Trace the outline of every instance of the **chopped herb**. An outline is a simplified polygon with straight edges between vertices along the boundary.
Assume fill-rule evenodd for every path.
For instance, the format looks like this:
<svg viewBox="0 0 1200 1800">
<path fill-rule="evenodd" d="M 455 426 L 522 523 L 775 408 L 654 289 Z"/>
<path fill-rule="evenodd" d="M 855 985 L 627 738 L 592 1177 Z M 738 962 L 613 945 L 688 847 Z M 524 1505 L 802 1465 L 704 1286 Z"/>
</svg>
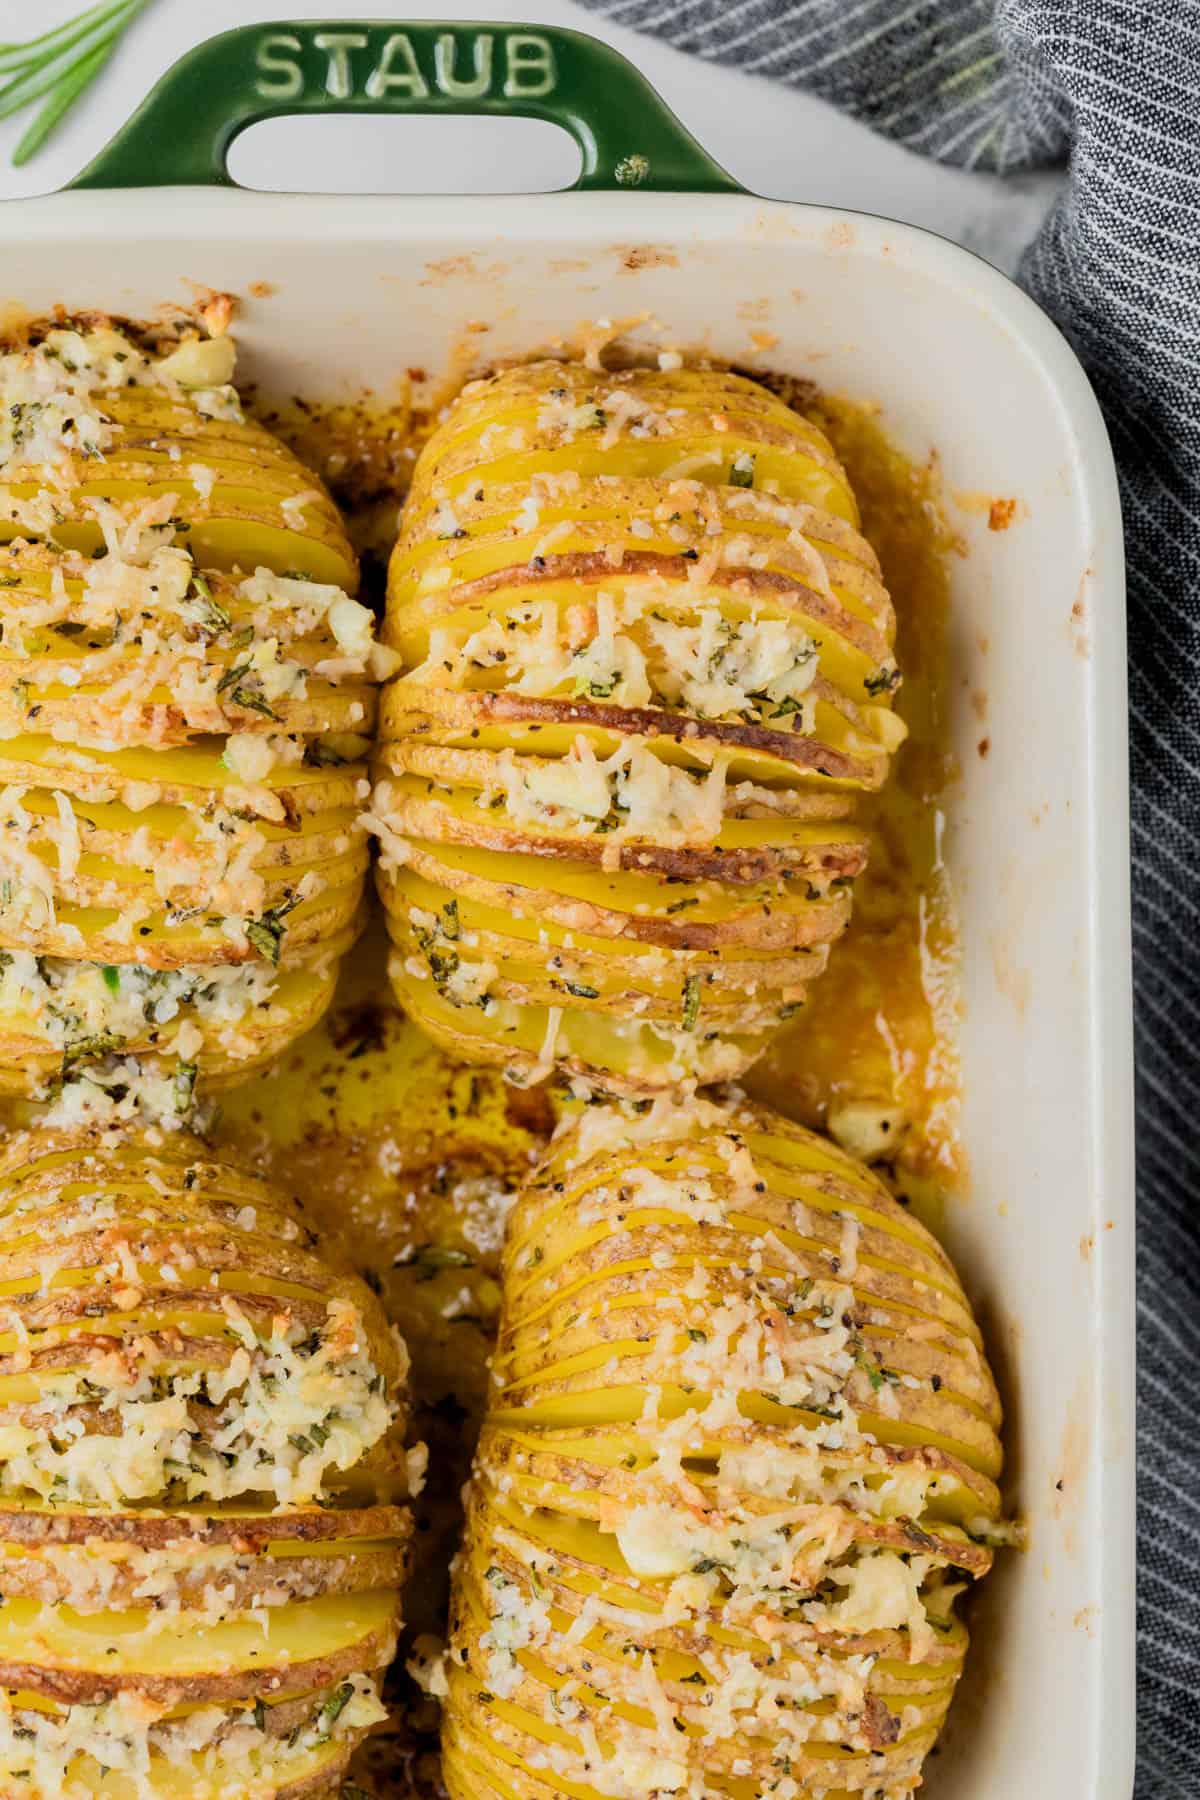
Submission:
<svg viewBox="0 0 1200 1800">
<path fill-rule="evenodd" d="M 579 998 L 593 1000 L 599 998 L 599 990 L 584 984 L 567 981 L 563 985 L 568 993 Z"/>
<path fill-rule="evenodd" d="M 876 696 L 893 691 L 901 682 L 901 674 L 898 668 L 882 667 L 864 679 L 863 685 L 868 694 Z"/>
<path fill-rule="evenodd" d="M 124 1047 L 126 1040 L 124 1036 L 113 1031 L 105 1031 L 89 1037 L 76 1040 L 64 1049 L 61 1067 L 61 1078 L 64 1083 L 70 1079 L 77 1069 L 84 1064 L 100 1060 L 119 1051 Z"/>
<path fill-rule="evenodd" d="M 281 943 L 286 928 L 282 921 L 300 902 L 299 895 L 294 895 L 265 912 L 259 920 L 246 920 L 245 927 L 248 940 L 264 959 L 275 965 L 279 964 Z"/>
<path fill-rule="evenodd" d="M 181 1114 L 187 1112 L 192 1103 L 197 1076 L 197 1065 L 193 1062 L 180 1062 L 177 1066 L 173 1082 L 173 1088 L 176 1111 Z"/>
<path fill-rule="evenodd" d="M 319 1732 L 327 1738 L 333 1726 L 353 1696 L 355 1691 L 352 1683 L 348 1681 L 343 1683 L 331 1694 L 318 1711 L 316 1722 Z"/>
<path fill-rule="evenodd" d="M 194 573 L 191 580 L 189 598 L 195 597 L 202 604 L 206 629 L 215 633 L 227 630 L 231 627 L 232 619 L 228 611 L 214 598 L 207 578 L 198 573 Z"/>
<path fill-rule="evenodd" d="M 307 744 L 304 755 L 304 762 L 310 766 L 319 767 L 331 767 L 342 766 L 350 760 L 320 738 L 311 741 Z"/>
<path fill-rule="evenodd" d="M 408 1254 L 397 1259 L 393 1266 L 413 1270 L 417 1280 L 423 1282 L 431 1281 L 441 1272 L 449 1268 L 465 1269 L 475 1267 L 474 1257 L 460 1247 L 429 1242 L 418 1246 Z"/>
<path fill-rule="evenodd" d="M 751 453 L 743 452 L 734 458 L 731 468 L 729 480 L 732 486 L 749 489 L 754 486 L 755 458 Z"/>
<path fill-rule="evenodd" d="M 908 1540 L 921 1548 L 934 1551 L 938 1549 L 937 1540 L 921 1528 L 910 1517 L 900 1516 L 897 1521 Z"/>
<path fill-rule="evenodd" d="M 102 975 L 105 985 L 111 993 L 115 994 L 119 991 L 120 977 L 119 969 L 111 965 L 105 965 L 102 969 Z"/>
<path fill-rule="evenodd" d="M 267 961 L 275 965 L 279 964 L 281 932 L 274 923 L 264 919 L 247 921 L 245 929 L 248 940 L 258 953 Z"/>
<path fill-rule="evenodd" d="M 684 983 L 683 996 L 682 1029 L 690 1032 L 695 1029 L 700 1009 L 701 991 L 701 981 L 699 975 L 690 975 Z"/>
<path fill-rule="evenodd" d="M 705 1332 L 697 1328 L 688 1328 L 688 1336 L 691 1341 L 698 1343 L 707 1343 L 707 1336 Z"/>
<path fill-rule="evenodd" d="M 893 1372 L 883 1367 L 877 1357 L 872 1355 L 856 1331 L 851 1336 L 850 1343 L 856 1365 L 867 1377 L 873 1391 L 878 1391 L 886 1381 L 893 1382 L 898 1379 Z"/>
<path fill-rule="evenodd" d="M 223 693 L 229 688 L 241 683 L 243 677 L 251 673 L 252 667 L 250 661 L 242 664 L 231 664 L 223 673 L 217 683 L 217 693 Z"/>
<path fill-rule="evenodd" d="M 239 685 L 233 689 L 231 696 L 233 703 L 246 709 L 254 711 L 276 722 L 280 722 L 280 716 L 269 704 L 261 694 L 243 685 Z"/>
</svg>

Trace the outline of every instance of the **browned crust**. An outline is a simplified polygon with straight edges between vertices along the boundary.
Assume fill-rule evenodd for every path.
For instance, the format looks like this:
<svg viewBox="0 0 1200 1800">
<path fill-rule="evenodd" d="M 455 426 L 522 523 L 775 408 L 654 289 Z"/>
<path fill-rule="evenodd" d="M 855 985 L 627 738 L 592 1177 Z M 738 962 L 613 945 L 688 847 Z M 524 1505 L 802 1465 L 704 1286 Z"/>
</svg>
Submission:
<svg viewBox="0 0 1200 1800">
<path fill-rule="evenodd" d="M 141 1314 L 167 1316 L 163 1329 L 137 1332 L 136 1348 L 140 1356 L 155 1354 L 168 1362 L 212 1353 L 211 1346 L 220 1345 L 231 1354 L 239 1338 L 221 1308 L 222 1291 L 149 1284 L 138 1287 L 99 1283 L 64 1294 L 9 1304 L 31 1333 L 101 1317 L 130 1318 Z M 12 1355 L 0 1356 L 0 1373 L 73 1366 L 78 1359 L 120 1352 L 126 1347 L 109 1334 L 76 1331 L 67 1342 L 31 1352 L 23 1348 Z M 323 1324 L 327 1315 L 326 1298 L 282 1297 L 259 1294 L 237 1294 L 237 1307 L 247 1320 L 269 1332 L 273 1321 L 281 1317 L 312 1330 Z M 211 1313 L 219 1323 L 215 1335 L 201 1339 L 181 1334 L 168 1322 L 173 1313 Z"/>
<path fill-rule="evenodd" d="M 167 934 L 151 939 L 136 934 L 132 945 L 114 932 L 114 926 L 102 927 L 81 944 L 57 926 L 9 931 L 4 938 L 7 945 L 30 949 L 36 954 L 60 956 L 66 959 L 170 969 L 253 963 L 261 958 L 252 942 L 240 947 L 214 929 L 177 943 Z M 367 915 L 362 893 L 366 865 L 343 884 L 316 898 L 314 912 L 295 912 L 288 916 L 283 948 L 294 950 L 317 948 L 346 928 L 359 935 Z M 161 911 L 144 924 L 168 934 Z"/>
<path fill-rule="evenodd" d="M 396 715 L 418 715 L 417 724 L 405 719 L 404 731 L 428 731 L 449 716 L 463 730 L 475 725 L 524 723 L 595 727 L 626 736 L 666 739 L 683 746 L 753 751 L 773 757 L 799 771 L 864 787 L 878 786 L 886 773 L 887 756 L 857 759 L 803 734 L 780 731 L 749 722 L 706 720 L 665 708 L 630 708 L 601 701 L 521 695 L 510 691 L 424 689 L 406 681 L 391 688 L 385 698 L 381 729 L 397 736 Z M 422 726 L 419 721 L 426 693 L 433 697 L 431 725 Z"/>
<path fill-rule="evenodd" d="M 99 761 L 91 768 L 75 768 L 64 762 L 46 764 L 9 757 L 7 742 L 0 739 L 0 780 L 30 789 L 57 789 L 85 803 L 107 803 L 107 794 L 132 784 L 134 779 Z M 323 773 L 320 779 L 298 785 L 261 783 L 280 804 L 286 816 L 298 818 L 313 814 L 350 809 L 357 805 L 355 785 L 366 772 L 364 764 L 348 764 L 336 771 Z M 163 806 L 219 809 L 242 804 L 247 788 L 241 788 L 231 779 L 228 786 L 207 786 L 198 782 L 189 784 L 165 779 L 161 782 Z M 88 749 L 65 745 L 54 747 L 64 754 L 90 755 Z"/>
<path fill-rule="evenodd" d="M 330 1752 L 315 1768 L 293 1780 L 280 1780 L 272 1770 L 259 1778 L 254 1790 L 257 1795 L 263 1792 L 262 1783 L 264 1779 L 270 1782 L 270 1800 L 335 1800 L 350 1757 L 362 1733 L 329 1747 Z M 314 1709 L 313 1697 L 305 1696 L 293 1701 L 278 1702 L 267 1710 L 262 1729 L 269 1738 L 282 1739 L 311 1719 Z M 213 1742 L 218 1745 L 242 1723 L 242 1712 L 232 1711 Z M 13 1715 L 15 1722 L 33 1728 L 45 1716 L 35 1712 L 16 1709 Z M 235 1778 L 231 1769 L 230 1780 Z"/>
<path fill-rule="evenodd" d="M 284 1245 L 265 1237 L 259 1228 L 243 1231 L 226 1221 L 187 1218 L 155 1224 L 134 1216 L 126 1225 L 109 1224 L 71 1234 L 63 1266 L 79 1271 L 96 1271 L 111 1260 L 121 1245 L 128 1249 L 136 1263 L 159 1265 L 186 1251 L 191 1266 L 208 1274 L 229 1271 L 302 1287 L 308 1291 L 295 1298 L 310 1304 L 346 1292 L 346 1285 L 321 1257 L 296 1244 Z M 136 1306 L 162 1301 L 173 1311 L 183 1307 L 212 1308 L 228 1290 L 147 1280 L 138 1284 L 144 1297 Z M 38 1274 L 44 1261 L 44 1246 L 39 1240 L 27 1249 L 5 1253 L 5 1280 L 15 1280 L 26 1274 Z M 57 1228 L 77 1217 L 88 1217 L 87 1206 L 65 1198 L 55 1204 Z M 291 1309 L 293 1297 L 265 1294 L 247 1296 L 252 1303 L 282 1312 Z M 131 1283 L 114 1284 L 98 1276 L 86 1297 L 89 1308 L 96 1291 L 110 1295 Z M 10 1304 L 37 1297 L 15 1295 Z M 76 1316 L 68 1311 L 55 1317 Z"/>
<path fill-rule="evenodd" d="M 377 707 L 377 690 L 366 684 L 337 687 L 313 677 L 305 700 L 282 699 L 274 704 L 274 717 L 265 720 L 259 712 L 222 699 L 185 708 L 176 701 L 140 702 L 135 712 L 122 711 L 120 731 L 136 740 L 153 739 L 155 747 L 174 748 L 203 737 L 228 733 L 274 731 L 286 734 L 319 735 L 326 732 L 352 731 L 366 735 L 373 731 Z M 112 719 L 106 714 L 104 698 L 73 695 L 65 699 L 34 701 L 24 706 L 0 700 L 0 726 L 11 732 L 47 730 L 64 721 L 78 729 L 105 736 L 112 732 Z M 361 716 L 350 717 L 353 705 L 361 707 Z M 43 672 L 36 679 L 52 680 Z"/>
<path fill-rule="evenodd" d="M 274 1542 L 328 1543 L 345 1539 L 392 1539 L 405 1544 L 412 1534 L 412 1519 L 408 1509 L 388 1504 L 354 1509 L 310 1508 L 255 1514 L 146 1510 L 117 1512 L 43 1511 L 0 1505 L 0 1541 L 30 1546 L 84 1546 L 93 1541 L 150 1549 L 226 1547 L 239 1554 L 256 1555 Z"/>
<path fill-rule="evenodd" d="M 381 748 L 376 769 L 394 777 L 410 776 L 442 788 L 458 786 L 481 788 L 494 782 L 502 752 L 493 748 L 438 744 L 421 735 L 422 727 L 416 724 L 411 734 L 393 739 Z M 735 779 L 727 784 L 723 796 L 725 818 L 783 819 L 806 822 L 830 822 L 848 818 L 854 811 L 855 795 L 831 788 L 811 788 L 780 784 L 767 789 L 772 802 L 739 793 L 741 786 L 760 787 L 757 783 Z M 521 757 L 537 763 L 553 763 L 536 749 L 520 751 Z M 701 778 L 709 771 L 700 765 L 690 772 Z"/>
<path fill-rule="evenodd" d="M 477 819 L 461 820 L 433 802 L 405 800 L 390 813 L 400 833 L 434 843 L 446 843 L 604 867 L 605 872 L 654 873 L 676 881 L 713 881 L 732 886 L 754 885 L 812 874 L 827 879 L 849 879 L 861 872 L 867 862 L 864 843 L 782 847 L 730 848 L 658 845 L 643 841 L 621 842 L 606 834 L 579 835 L 536 833 L 534 829 L 502 825 L 482 811 Z"/>
<path fill-rule="evenodd" d="M 476 892 L 486 888 L 486 903 L 513 907 L 527 917 L 543 913 L 565 928 L 615 940 L 626 938 L 668 949 L 718 951 L 727 945 L 780 950 L 806 949 L 835 940 L 844 928 L 850 911 L 848 894 L 831 903 L 781 915 L 756 905 L 722 921 L 689 921 L 685 912 L 673 916 L 629 913 L 570 896 L 552 899 L 539 889 L 479 878 L 448 867 L 414 843 L 409 845 L 408 865 L 414 873 L 453 892 Z M 390 903 L 386 876 L 380 884 L 386 906 Z"/>
<path fill-rule="evenodd" d="M 653 575 L 687 585 L 695 557 L 625 549 L 617 567 L 604 551 L 577 551 L 540 558 L 539 562 L 514 565 L 457 585 L 454 590 L 456 604 L 482 599 L 499 588 L 528 586 L 551 580 L 569 580 L 583 584 L 611 582 L 625 572 Z M 878 663 L 890 655 L 886 640 L 867 622 L 859 620 L 793 575 L 767 569 L 722 567 L 706 585 L 749 597 L 760 595 L 782 599 L 802 596 L 803 613 L 828 627 Z"/>
</svg>

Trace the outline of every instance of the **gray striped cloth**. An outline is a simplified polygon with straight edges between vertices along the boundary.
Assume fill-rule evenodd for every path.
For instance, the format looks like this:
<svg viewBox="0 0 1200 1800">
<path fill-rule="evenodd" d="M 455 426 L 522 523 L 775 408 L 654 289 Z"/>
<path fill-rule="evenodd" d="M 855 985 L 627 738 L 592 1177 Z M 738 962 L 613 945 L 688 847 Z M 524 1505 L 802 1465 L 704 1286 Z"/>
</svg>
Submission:
<svg viewBox="0 0 1200 1800">
<path fill-rule="evenodd" d="M 1200 957 L 1200 213 L 1200 0 L 731 0 L 586 0 L 613 22 L 651 32 L 677 47 L 809 90 L 918 151 L 951 163 L 1003 174 L 1067 163 L 1070 180 L 1020 266 L 1019 279 L 1069 336 L 1089 372 L 1105 410 L 1119 466 L 1128 543 L 1133 806 L 1132 830 L 1139 1147 L 1139 1751 L 1138 1800 L 1200 1800 Z"/>
</svg>

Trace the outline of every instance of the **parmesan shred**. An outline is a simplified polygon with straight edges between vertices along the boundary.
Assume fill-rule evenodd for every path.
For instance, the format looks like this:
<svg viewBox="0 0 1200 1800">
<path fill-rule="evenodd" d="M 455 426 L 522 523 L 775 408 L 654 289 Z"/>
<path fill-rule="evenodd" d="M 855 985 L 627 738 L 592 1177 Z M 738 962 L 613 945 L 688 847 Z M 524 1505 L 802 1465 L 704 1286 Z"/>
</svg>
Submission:
<svg viewBox="0 0 1200 1800">
<path fill-rule="evenodd" d="M 552 762 L 520 757 L 508 750 L 497 760 L 497 784 L 507 815 L 514 823 L 543 825 L 592 835 L 603 829 L 610 844 L 636 839 L 671 845 L 712 844 L 720 832 L 728 757 L 715 757 L 711 770 L 698 776 L 665 762 L 643 738 L 625 742 L 606 759 L 597 758 L 588 739 L 577 736 L 568 754 Z M 484 789 L 479 805 L 490 806 L 497 789 Z"/>
<path fill-rule="evenodd" d="M 679 613 L 677 599 L 653 584 L 630 584 L 619 595 L 601 590 L 591 607 L 564 614 L 557 605 L 524 603 L 503 619 L 494 619 L 465 635 L 435 629 L 426 661 L 405 679 L 438 687 L 487 684 L 490 674 L 501 670 L 508 690 L 534 696 L 558 695 L 608 700 L 629 707 L 663 705 L 712 720 L 748 718 L 788 731 L 812 732 L 815 722 L 810 692 L 819 667 L 815 642 L 801 619 L 758 612 L 737 621 L 727 617 L 716 599 L 702 599 L 689 590 L 687 611 Z"/>
<path fill-rule="evenodd" d="M 373 614 L 341 584 L 309 574 L 354 566 L 325 494 L 289 452 L 244 420 L 235 388 L 231 303 L 215 296 L 192 323 L 138 332 L 93 316 L 38 325 L 0 354 L 0 518 L 11 534 L 0 550 L 5 619 L 0 651 L 0 1034 L 31 1095 L 51 1102 L 54 1120 L 114 1126 L 141 1116 L 176 1125 L 189 1117 L 207 1076 L 263 1059 L 302 1031 L 333 984 L 320 944 L 307 941 L 296 908 L 322 894 L 321 926 L 343 941 L 354 915 L 367 857 L 353 830 L 377 684 L 398 668 L 397 653 L 376 642 Z M 287 531 L 289 568 L 271 567 Z"/>
<path fill-rule="evenodd" d="M 953 1452 L 956 1382 L 994 1426 L 999 1414 L 969 1338 L 908 1337 L 906 1324 L 929 1305 L 925 1273 L 941 1253 L 863 1167 L 819 1139 L 751 1107 L 736 1095 L 590 1105 L 560 1127 L 547 1161 L 510 1215 L 505 1330 L 494 1365 L 495 1398 L 476 1462 L 444 1671 L 454 1756 L 487 1743 L 492 1699 L 506 1703 L 506 1748 L 523 1768 L 621 1800 L 706 1799 L 732 1776 L 755 1792 L 790 1797 L 860 1786 L 893 1800 L 912 1793 L 960 1672 L 963 1643 L 953 1608 L 969 1576 L 985 1573 L 1003 1530 L 995 1488 Z M 988 1502 L 966 1527 L 975 1496 Z"/>
</svg>

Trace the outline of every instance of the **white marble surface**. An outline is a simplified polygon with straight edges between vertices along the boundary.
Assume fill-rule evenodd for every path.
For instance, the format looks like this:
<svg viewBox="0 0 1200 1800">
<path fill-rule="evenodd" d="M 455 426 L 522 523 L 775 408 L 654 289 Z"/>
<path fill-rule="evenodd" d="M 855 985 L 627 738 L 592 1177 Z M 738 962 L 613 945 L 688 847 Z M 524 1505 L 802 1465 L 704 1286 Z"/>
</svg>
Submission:
<svg viewBox="0 0 1200 1800">
<path fill-rule="evenodd" d="M 188 46 L 234 24 L 288 17 L 355 18 L 520 18 L 592 30 L 631 56 L 708 150 L 746 187 L 768 197 L 810 200 L 876 212 L 931 227 L 970 246 L 1010 272 L 1054 195 L 1054 177 L 1005 181 L 943 169 L 887 143 L 813 99 L 769 82 L 715 67 L 598 20 L 570 0 L 530 0 L 513 10 L 491 0 L 469 0 L 462 6 L 427 0 L 411 9 L 378 0 L 157 0 L 129 33 L 104 74 L 32 165 L 14 171 L 7 159 L 29 120 L 25 116 L 0 123 L 0 197 L 46 193 L 68 181 L 107 140 L 165 68 Z M 317 120 L 280 119 L 254 128 L 236 144 L 230 166 L 245 185 L 297 190 L 469 192 L 547 188 L 567 184 L 578 163 L 574 145 L 557 128 L 531 121 L 347 117 Z M 79 12 L 85 0 L 0 0 L 0 42 L 21 41 Z"/>
</svg>

